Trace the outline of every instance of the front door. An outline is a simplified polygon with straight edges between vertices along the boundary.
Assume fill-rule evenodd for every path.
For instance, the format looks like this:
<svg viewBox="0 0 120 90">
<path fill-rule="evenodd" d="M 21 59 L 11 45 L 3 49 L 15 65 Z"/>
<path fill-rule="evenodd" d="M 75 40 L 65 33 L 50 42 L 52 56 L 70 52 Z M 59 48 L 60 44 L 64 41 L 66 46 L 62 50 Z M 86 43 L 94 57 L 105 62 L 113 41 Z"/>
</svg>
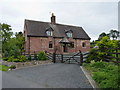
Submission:
<svg viewBox="0 0 120 90">
<path fill-rule="evenodd" d="M 63 52 L 68 52 L 68 49 L 67 44 L 64 44 L 63 47 Z"/>
</svg>

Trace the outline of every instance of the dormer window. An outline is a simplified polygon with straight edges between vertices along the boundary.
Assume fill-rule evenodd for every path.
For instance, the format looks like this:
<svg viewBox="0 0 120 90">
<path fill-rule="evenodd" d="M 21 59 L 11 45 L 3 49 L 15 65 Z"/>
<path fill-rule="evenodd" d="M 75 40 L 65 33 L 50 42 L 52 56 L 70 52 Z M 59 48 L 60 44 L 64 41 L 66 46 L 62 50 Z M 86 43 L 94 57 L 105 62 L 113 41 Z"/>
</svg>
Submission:
<svg viewBox="0 0 120 90">
<path fill-rule="evenodd" d="M 65 32 L 68 38 L 69 37 L 73 37 L 73 31 L 71 30 L 65 30 Z"/>
<path fill-rule="evenodd" d="M 53 34 L 53 32 L 51 31 L 46 31 L 46 33 L 48 36 L 52 36 Z"/>
<path fill-rule="evenodd" d="M 67 37 L 72 37 L 72 32 L 67 32 L 66 35 L 67 33 Z"/>
</svg>

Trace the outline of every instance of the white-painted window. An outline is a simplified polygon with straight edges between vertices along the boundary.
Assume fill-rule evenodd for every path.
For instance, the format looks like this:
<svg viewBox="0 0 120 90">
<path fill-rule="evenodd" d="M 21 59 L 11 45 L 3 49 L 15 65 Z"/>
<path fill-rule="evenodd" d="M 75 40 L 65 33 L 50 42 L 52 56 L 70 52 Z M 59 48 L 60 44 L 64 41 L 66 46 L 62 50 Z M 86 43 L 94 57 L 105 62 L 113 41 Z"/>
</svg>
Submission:
<svg viewBox="0 0 120 90">
<path fill-rule="evenodd" d="M 51 31 L 46 31 L 46 32 L 48 36 L 52 36 L 53 34 L 53 32 Z"/>
<path fill-rule="evenodd" d="M 67 37 L 72 37 L 72 33 L 70 32 L 65 33 L 67 34 Z"/>
</svg>

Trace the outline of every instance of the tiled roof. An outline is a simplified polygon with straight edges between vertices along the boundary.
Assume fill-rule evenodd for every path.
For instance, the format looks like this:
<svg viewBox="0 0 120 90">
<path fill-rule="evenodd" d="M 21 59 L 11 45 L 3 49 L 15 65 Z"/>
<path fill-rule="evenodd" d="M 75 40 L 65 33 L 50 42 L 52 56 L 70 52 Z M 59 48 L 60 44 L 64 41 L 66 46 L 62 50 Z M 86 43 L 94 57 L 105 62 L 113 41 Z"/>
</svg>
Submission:
<svg viewBox="0 0 120 90">
<path fill-rule="evenodd" d="M 65 30 L 72 30 L 73 32 L 73 38 L 83 39 L 86 40 L 90 40 L 90 38 L 87 34 L 83 29 L 82 27 L 68 25 L 60 24 L 52 24 L 49 22 L 34 21 L 32 20 L 25 20 L 25 30 L 27 30 L 27 36 L 39 36 L 37 37 L 42 36 L 47 37 L 46 30 L 51 29 L 53 29 L 53 37 L 67 37 L 65 32 L 67 31 Z"/>
</svg>

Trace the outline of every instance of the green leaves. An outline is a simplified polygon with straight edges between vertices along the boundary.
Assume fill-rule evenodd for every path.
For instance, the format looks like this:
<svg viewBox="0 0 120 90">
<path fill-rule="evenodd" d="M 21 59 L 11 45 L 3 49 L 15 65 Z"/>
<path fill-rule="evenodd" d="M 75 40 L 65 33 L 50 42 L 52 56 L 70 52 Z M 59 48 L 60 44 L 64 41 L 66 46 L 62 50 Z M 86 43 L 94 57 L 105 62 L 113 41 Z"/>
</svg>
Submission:
<svg viewBox="0 0 120 90">
<path fill-rule="evenodd" d="M 12 38 L 13 34 L 12 29 L 10 25 L 6 24 L 2 23 L 4 24 L 0 24 L 0 30 L 1 28 L 0 33 L 1 35 L 2 33 L 2 47 L 3 57 L 7 57 L 14 56 L 16 57 L 21 54 L 24 50 L 24 44 L 25 40 L 23 36 L 23 33 L 21 32 L 16 33 L 14 38 L 13 36 Z"/>
<path fill-rule="evenodd" d="M 47 60 L 47 57 L 45 52 L 41 51 L 38 53 L 38 60 Z"/>
<path fill-rule="evenodd" d="M 117 82 L 119 82 L 118 79 L 119 77 L 118 66 L 113 63 L 109 63 L 101 61 L 96 62 L 94 61 L 90 61 L 92 62 L 88 64 L 84 64 L 85 67 L 89 70 L 90 70 L 91 74 L 92 72 L 92 77 L 98 84 L 100 88 L 116 88 L 117 90 L 118 86 L 120 89 L 120 84 Z"/>
</svg>

